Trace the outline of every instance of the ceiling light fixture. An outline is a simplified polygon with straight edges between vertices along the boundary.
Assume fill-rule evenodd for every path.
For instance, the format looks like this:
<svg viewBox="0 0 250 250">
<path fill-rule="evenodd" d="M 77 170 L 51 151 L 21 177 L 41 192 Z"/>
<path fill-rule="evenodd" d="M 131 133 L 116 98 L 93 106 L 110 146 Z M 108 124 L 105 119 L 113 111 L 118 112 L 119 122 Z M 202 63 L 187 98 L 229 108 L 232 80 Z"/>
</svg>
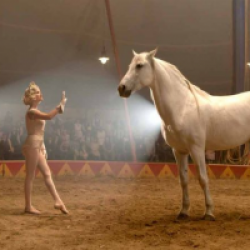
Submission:
<svg viewBox="0 0 250 250">
<path fill-rule="evenodd" d="M 106 53 L 106 49 L 104 44 L 103 47 L 101 55 L 99 58 L 99 59 L 102 64 L 106 64 L 107 61 L 109 61 L 109 57 L 107 57 Z"/>
<path fill-rule="evenodd" d="M 109 58 L 106 53 L 105 40 L 105 35 L 106 21 L 107 17 L 105 3 L 103 6 L 104 9 L 103 14 L 103 43 L 101 55 L 99 58 L 99 59 L 102 64 L 106 64 L 107 62 L 108 60 L 109 62 Z"/>
</svg>

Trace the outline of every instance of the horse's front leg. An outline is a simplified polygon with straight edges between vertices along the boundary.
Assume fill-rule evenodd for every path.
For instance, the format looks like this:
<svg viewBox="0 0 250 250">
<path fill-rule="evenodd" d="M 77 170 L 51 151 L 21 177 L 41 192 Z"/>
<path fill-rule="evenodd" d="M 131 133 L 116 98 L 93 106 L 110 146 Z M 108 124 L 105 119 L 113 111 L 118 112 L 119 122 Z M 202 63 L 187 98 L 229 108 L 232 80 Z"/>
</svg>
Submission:
<svg viewBox="0 0 250 250">
<path fill-rule="evenodd" d="M 180 175 L 180 179 L 182 191 L 182 207 L 180 212 L 178 216 L 177 215 L 177 220 L 185 220 L 189 218 L 189 212 L 190 204 L 188 188 L 188 154 L 183 154 L 173 149 L 173 153 L 174 153 L 177 164 L 179 169 Z"/>
<path fill-rule="evenodd" d="M 209 185 L 209 181 L 207 173 L 206 165 L 205 160 L 205 152 L 203 148 L 202 147 L 194 146 L 193 146 L 190 151 L 191 156 L 193 160 L 197 167 L 198 172 L 199 180 L 200 185 L 204 192 L 205 197 L 205 201 L 206 209 L 205 214 L 203 218 L 206 220 L 215 220 L 215 218 L 213 212 L 214 209 L 212 199 L 210 195 Z"/>
</svg>

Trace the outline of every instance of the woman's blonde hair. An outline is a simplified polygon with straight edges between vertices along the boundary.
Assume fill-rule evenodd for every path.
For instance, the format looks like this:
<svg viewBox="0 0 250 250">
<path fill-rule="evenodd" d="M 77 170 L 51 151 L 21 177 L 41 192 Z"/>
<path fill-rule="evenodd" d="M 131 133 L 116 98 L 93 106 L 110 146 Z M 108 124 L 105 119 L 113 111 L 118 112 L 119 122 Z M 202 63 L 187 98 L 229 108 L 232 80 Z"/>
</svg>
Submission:
<svg viewBox="0 0 250 250">
<path fill-rule="evenodd" d="M 40 90 L 38 85 L 36 85 L 34 81 L 31 81 L 29 86 L 25 91 L 23 98 L 23 103 L 26 105 L 31 105 L 32 101 L 36 99 L 37 90 L 38 91 Z"/>
</svg>

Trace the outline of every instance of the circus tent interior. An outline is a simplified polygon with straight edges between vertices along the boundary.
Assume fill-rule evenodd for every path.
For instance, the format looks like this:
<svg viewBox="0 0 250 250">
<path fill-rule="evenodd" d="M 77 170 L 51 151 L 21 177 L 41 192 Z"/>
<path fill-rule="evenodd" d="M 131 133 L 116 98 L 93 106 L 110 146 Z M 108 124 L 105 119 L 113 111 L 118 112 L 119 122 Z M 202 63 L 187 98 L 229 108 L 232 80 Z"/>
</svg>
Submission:
<svg viewBox="0 0 250 250">
<path fill-rule="evenodd" d="M 225 151 L 206 153 L 207 161 L 200 172 L 190 157 L 186 159 L 184 172 L 176 164 L 172 150 L 165 142 L 161 134 L 160 119 L 147 88 L 142 89 L 126 100 L 120 97 L 117 88 L 133 57 L 133 50 L 138 53 L 157 49 L 156 57 L 175 65 L 191 83 L 212 95 L 223 96 L 237 93 L 236 70 L 244 72 L 244 91 L 250 90 L 250 64 L 249 34 L 250 30 L 250 0 L 205 1 L 197 0 L 35 0 L 0 0 L 0 249 L 29 250 L 37 249 L 88 250 L 105 249 L 109 250 L 194 249 L 250 249 L 249 198 L 250 166 L 244 162 L 227 162 Z M 44 99 L 39 108 L 48 113 L 51 109 L 57 117 L 47 116 L 45 135 L 44 130 L 33 138 L 40 138 L 39 149 L 24 158 L 22 145 L 31 134 L 24 131 L 27 107 L 23 103 L 24 92 L 32 80 L 40 86 Z M 61 91 L 66 91 L 67 101 L 64 114 L 59 115 L 62 111 Z M 104 52 L 109 59 L 104 65 L 99 59 Z M 243 151 L 242 145 L 232 152 L 241 156 Z M 189 210 L 189 196 L 187 189 L 188 178 L 192 210 Z M 31 206 L 31 192 L 34 179 L 32 199 L 38 210 Z M 36 159 L 38 163 L 34 167 L 28 159 Z M 237 70 L 236 56 L 242 59 Z M 54 199 L 54 205 L 49 197 L 48 189 Z M 62 199 L 55 191 L 54 183 Z M 47 151 L 43 146 L 44 139 Z"/>
<path fill-rule="evenodd" d="M 21 93 L 29 81 L 36 80 L 41 86 L 48 103 L 59 94 L 61 89 L 66 89 L 71 105 L 93 106 L 93 97 L 97 106 L 116 106 L 123 109 L 122 101 L 117 97 L 116 88 L 119 81 L 107 14 L 104 1 L 96 0 L 79 0 L 71 2 L 67 0 L 45 1 L 41 4 L 30 0 L 20 1 L 10 0 L 12 1 L 2 0 L 0 4 L 1 13 L 0 26 L 1 43 L 0 48 L 1 53 L 0 64 L 0 83 L 1 89 L 0 96 L 1 104 L 9 101 L 11 95 L 11 101 L 19 104 Z M 148 51 L 158 48 L 157 57 L 176 65 L 191 82 L 208 92 L 215 95 L 226 95 L 232 93 L 233 54 L 232 1 L 201 1 L 197 0 L 191 1 L 182 0 L 178 1 L 154 1 L 110 0 L 110 8 L 121 69 L 121 74 L 125 73 L 132 57 L 132 50 L 139 52 Z M 104 67 L 98 60 L 104 43 L 110 60 Z M 140 106 L 140 98 L 133 97 L 129 105 Z M 148 90 L 143 90 L 139 95 L 150 101 Z"/>
</svg>

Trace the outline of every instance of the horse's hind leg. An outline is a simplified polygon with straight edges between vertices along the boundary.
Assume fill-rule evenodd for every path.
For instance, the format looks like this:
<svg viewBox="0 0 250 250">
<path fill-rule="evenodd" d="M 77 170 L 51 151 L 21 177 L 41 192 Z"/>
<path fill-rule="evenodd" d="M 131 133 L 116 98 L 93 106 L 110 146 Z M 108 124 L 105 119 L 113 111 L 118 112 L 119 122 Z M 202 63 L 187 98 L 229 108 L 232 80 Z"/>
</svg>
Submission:
<svg viewBox="0 0 250 250">
<path fill-rule="evenodd" d="M 182 191 L 182 207 L 180 212 L 178 216 L 177 215 L 177 220 L 184 220 L 189 218 L 189 213 L 190 203 L 188 189 L 188 156 L 187 154 L 183 154 L 173 149 L 173 153 L 174 153 L 177 164 L 179 168 L 180 175 L 180 179 Z"/>
<path fill-rule="evenodd" d="M 206 209 L 204 217 L 205 220 L 213 220 L 215 219 L 213 213 L 213 203 L 210 194 L 209 187 L 209 183 L 206 166 L 205 159 L 205 153 L 203 149 L 196 146 L 192 148 L 191 147 L 190 153 L 193 160 L 197 167 L 199 177 L 199 181 L 200 185 L 204 192 L 205 197 L 205 201 Z"/>
</svg>

